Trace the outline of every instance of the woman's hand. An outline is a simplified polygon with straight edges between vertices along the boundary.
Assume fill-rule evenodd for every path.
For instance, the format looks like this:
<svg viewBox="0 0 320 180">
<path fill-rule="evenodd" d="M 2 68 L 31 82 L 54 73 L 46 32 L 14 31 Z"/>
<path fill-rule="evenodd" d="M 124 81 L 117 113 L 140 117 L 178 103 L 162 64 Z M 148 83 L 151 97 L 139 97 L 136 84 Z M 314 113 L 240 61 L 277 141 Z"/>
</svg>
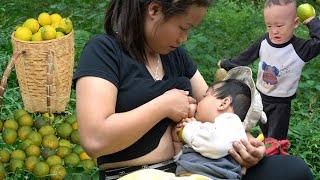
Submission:
<svg viewBox="0 0 320 180">
<path fill-rule="evenodd" d="M 189 109 L 191 108 L 190 104 L 196 104 L 196 100 L 193 98 L 187 95 L 190 93 L 187 91 L 180 90 L 176 89 L 172 89 L 164 93 L 164 96 L 166 96 L 168 100 L 167 107 L 169 108 L 168 111 L 168 117 L 174 121 L 174 122 L 178 122 L 182 120 L 183 119 L 188 117 L 191 110 Z"/>
<path fill-rule="evenodd" d="M 249 138 L 249 141 L 243 140 L 240 141 L 242 142 L 235 142 L 233 145 L 233 149 L 230 149 L 229 152 L 234 159 L 241 165 L 244 167 L 249 168 L 255 165 L 264 157 L 266 149 L 263 143 L 259 141 L 254 138 Z"/>
</svg>

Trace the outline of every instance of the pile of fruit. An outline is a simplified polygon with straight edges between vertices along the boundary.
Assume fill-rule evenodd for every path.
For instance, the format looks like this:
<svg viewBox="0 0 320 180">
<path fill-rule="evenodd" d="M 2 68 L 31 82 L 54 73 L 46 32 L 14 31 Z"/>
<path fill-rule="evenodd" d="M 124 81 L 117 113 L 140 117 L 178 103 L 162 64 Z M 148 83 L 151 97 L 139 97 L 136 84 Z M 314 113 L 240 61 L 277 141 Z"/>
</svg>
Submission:
<svg viewBox="0 0 320 180">
<path fill-rule="evenodd" d="M 27 171 L 37 177 L 49 177 L 52 179 L 64 179 L 68 172 L 68 168 L 81 168 L 85 172 L 89 172 L 97 169 L 95 161 L 86 153 L 79 143 L 79 136 L 78 127 L 75 115 L 71 115 L 65 116 L 61 119 L 52 116 L 48 116 L 48 113 L 38 116 L 29 113 L 22 109 L 15 111 L 13 118 L 4 121 L 0 120 L 0 132 L 2 139 L 0 142 L 1 147 L 0 152 L 0 180 L 7 176 L 20 170 Z M 50 123 L 52 120 L 53 124 Z"/>
<path fill-rule="evenodd" d="M 68 34 L 72 31 L 73 27 L 72 22 L 69 18 L 62 18 L 60 14 L 55 13 L 50 15 L 48 13 L 44 12 L 39 15 L 37 19 L 31 18 L 27 19 L 22 25 L 17 27 L 15 32 L 14 35 L 17 39 L 25 41 L 40 41 L 56 39 L 61 38 Z"/>
</svg>

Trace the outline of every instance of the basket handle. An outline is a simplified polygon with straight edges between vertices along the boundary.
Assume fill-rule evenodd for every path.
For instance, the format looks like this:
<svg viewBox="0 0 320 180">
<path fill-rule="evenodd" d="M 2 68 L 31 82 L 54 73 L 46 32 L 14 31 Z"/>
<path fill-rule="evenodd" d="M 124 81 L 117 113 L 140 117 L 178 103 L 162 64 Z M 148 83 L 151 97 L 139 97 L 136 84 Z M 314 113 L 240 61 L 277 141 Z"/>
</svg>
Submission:
<svg viewBox="0 0 320 180">
<path fill-rule="evenodd" d="M 3 97 L 4 93 L 7 83 L 8 78 L 11 73 L 16 61 L 21 55 L 27 53 L 24 51 L 17 51 L 19 52 L 14 52 L 13 55 L 8 63 L 8 64 L 4 72 L 3 76 L 1 80 L 0 87 L 0 108 L 1 108 L 3 101 Z"/>
<path fill-rule="evenodd" d="M 52 106 L 51 108 L 52 102 L 52 93 L 53 79 L 54 63 L 54 53 L 53 51 L 49 51 L 48 58 L 47 75 L 47 109 L 49 116 L 50 117 L 52 116 Z M 52 123 L 51 120 L 49 117 L 50 121 L 50 125 Z"/>
</svg>

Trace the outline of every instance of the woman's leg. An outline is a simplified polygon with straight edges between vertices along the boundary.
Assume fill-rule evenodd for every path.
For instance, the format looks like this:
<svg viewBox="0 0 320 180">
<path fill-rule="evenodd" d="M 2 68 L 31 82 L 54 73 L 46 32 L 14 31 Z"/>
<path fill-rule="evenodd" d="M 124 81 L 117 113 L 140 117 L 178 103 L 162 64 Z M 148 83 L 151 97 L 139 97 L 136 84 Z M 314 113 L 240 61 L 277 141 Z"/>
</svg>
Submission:
<svg viewBox="0 0 320 180">
<path fill-rule="evenodd" d="M 251 180 L 249 179 L 258 180 L 256 179 L 263 180 L 265 179 L 268 180 L 312 180 L 313 176 L 309 168 L 305 162 L 300 158 L 293 156 L 287 155 L 275 155 L 273 156 L 269 156 L 264 158 L 255 166 L 251 168 L 249 168 L 245 176 L 243 176 L 243 180 Z"/>
</svg>

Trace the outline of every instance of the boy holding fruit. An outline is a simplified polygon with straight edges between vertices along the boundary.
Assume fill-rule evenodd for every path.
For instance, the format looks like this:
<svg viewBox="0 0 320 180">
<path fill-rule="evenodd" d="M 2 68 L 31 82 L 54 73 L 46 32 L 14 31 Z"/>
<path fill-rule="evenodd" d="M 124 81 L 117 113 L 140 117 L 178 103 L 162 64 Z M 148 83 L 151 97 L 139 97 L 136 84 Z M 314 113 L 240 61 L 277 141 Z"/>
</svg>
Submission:
<svg viewBox="0 0 320 180">
<path fill-rule="evenodd" d="M 245 51 L 236 57 L 218 62 L 218 66 L 228 70 L 234 67 L 248 65 L 260 57 L 256 85 L 258 90 L 261 94 L 265 113 L 266 113 L 269 121 L 265 124 L 259 124 L 265 137 L 272 137 L 279 140 L 287 138 L 288 129 L 290 116 L 291 102 L 295 97 L 298 84 L 304 65 L 319 54 L 320 50 L 320 22 L 318 18 L 314 18 L 315 14 L 311 5 L 304 5 L 298 8 L 298 16 L 297 18 L 296 0 L 267 0 L 264 9 L 264 19 L 267 29 L 267 33 Z M 310 39 L 305 40 L 294 35 L 294 31 L 299 22 L 299 17 L 301 22 L 307 26 L 310 32 Z M 309 12 L 305 12 L 305 7 L 309 7 Z"/>
<path fill-rule="evenodd" d="M 172 132 L 176 155 L 175 160 L 177 164 L 176 174 L 179 176 L 188 176 L 192 174 L 201 174 L 213 179 L 217 178 L 226 179 L 241 179 L 241 166 L 230 156 L 228 152 L 232 147 L 232 143 L 236 141 L 247 140 L 247 136 L 245 130 L 248 130 L 256 124 L 255 120 L 260 118 L 265 121 L 262 108 L 261 98 L 255 87 L 252 77 L 252 73 L 250 68 L 243 66 L 234 68 L 228 72 L 227 76 L 223 81 L 217 82 L 210 86 L 202 100 L 198 104 L 194 113 L 194 117 L 185 119 L 180 122 Z M 181 140 L 186 144 L 181 149 Z"/>
</svg>

